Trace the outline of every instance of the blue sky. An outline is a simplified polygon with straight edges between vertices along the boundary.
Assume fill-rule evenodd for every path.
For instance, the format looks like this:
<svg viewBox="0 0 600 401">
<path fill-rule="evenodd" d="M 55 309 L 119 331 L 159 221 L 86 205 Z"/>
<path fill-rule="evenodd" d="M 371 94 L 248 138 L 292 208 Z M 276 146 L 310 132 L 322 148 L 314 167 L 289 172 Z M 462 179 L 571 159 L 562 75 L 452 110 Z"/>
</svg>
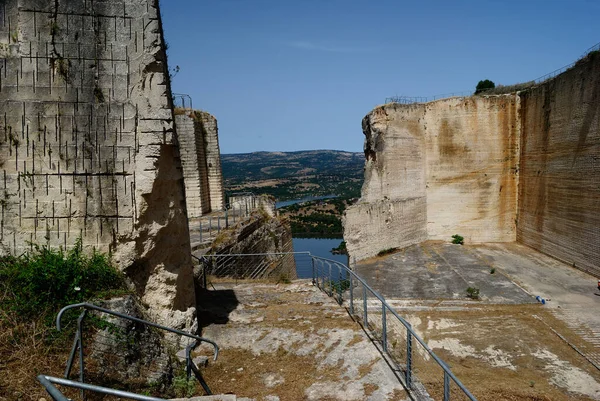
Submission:
<svg viewBox="0 0 600 401">
<path fill-rule="evenodd" d="M 361 120 L 372 108 L 394 95 L 425 96 L 472 90 L 480 79 L 491 79 L 497 84 L 511 84 L 534 79 L 574 61 L 587 49 L 600 41 L 600 1 L 596 0 L 503 0 L 455 1 L 399 0 L 161 0 L 161 8 L 170 67 L 179 66 L 181 71 L 173 79 L 173 92 L 190 94 L 195 108 L 208 111 L 218 118 L 221 153 L 243 153 L 255 151 L 288 151 L 318 149 L 334 149 L 361 152 L 363 144 Z"/>
</svg>

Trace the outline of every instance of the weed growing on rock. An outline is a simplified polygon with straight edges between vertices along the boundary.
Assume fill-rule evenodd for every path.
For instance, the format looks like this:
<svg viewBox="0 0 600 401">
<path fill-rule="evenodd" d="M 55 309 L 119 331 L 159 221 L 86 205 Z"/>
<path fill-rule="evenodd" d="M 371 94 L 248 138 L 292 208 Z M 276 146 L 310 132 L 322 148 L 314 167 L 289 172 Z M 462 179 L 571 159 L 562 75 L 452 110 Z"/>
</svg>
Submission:
<svg viewBox="0 0 600 401">
<path fill-rule="evenodd" d="M 468 297 L 475 300 L 479 300 L 480 296 L 480 292 L 479 288 L 475 287 L 468 287 L 466 291 L 467 293 L 467 297 Z"/>
<path fill-rule="evenodd" d="M 457 234 L 453 235 L 452 236 L 453 240 L 452 241 L 453 244 L 457 244 L 464 245 L 464 237 L 461 236 Z"/>
<path fill-rule="evenodd" d="M 383 256 L 394 253 L 397 249 L 398 248 L 389 248 L 382 250 L 377 253 L 377 256 Z"/>
<path fill-rule="evenodd" d="M 196 380 L 189 380 L 185 374 L 177 376 L 173 379 L 173 385 L 172 387 L 174 392 L 177 397 L 189 398 L 195 394 L 196 386 Z"/>
</svg>

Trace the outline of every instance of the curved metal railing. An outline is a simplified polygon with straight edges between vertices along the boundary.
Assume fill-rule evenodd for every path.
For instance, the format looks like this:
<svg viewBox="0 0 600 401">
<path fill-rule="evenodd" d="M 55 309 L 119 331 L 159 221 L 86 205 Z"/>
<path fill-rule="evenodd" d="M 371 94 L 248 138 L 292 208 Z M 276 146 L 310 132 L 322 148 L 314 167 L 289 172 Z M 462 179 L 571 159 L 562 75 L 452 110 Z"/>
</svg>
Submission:
<svg viewBox="0 0 600 401">
<path fill-rule="evenodd" d="M 198 368 L 192 359 L 191 354 L 194 349 L 203 342 L 213 345 L 215 361 L 218 357 L 219 347 L 214 341 L 192 334 L 111 310 L 88 303 L 78 303 L 69 305 L 61 309 L 56 318 L 57 331 L 61 331 L 62 319 L 65 312 L 72 309 L 84 308 L 77 320 L 77 329 L 63 378 L 58 378 L 42 375 L 38 376 L 38 380 L 46 389 L 53 399 L 62 401 L 64 396 L 52 383 L 79 388 L 83 398 L 85 390 L 121 396 L 127 398 L 141 400 L 160 400 L 160 399 L 93 385 L 85 382 L 85 365 L 83 347 L 83 337 L 82 324 L 88 310 L 92 310 L 115 316 L 119 318 L 131 321 L 178 335 L 190 338 L 194 341 L 185 347 L 186 373 L 189 380 L 192 373 L 208 395 L 212 394 L 210 389 L 202 377 Z M 68 380 L 77 352 L 79 357 L 79 381 Z"/>
</svg>

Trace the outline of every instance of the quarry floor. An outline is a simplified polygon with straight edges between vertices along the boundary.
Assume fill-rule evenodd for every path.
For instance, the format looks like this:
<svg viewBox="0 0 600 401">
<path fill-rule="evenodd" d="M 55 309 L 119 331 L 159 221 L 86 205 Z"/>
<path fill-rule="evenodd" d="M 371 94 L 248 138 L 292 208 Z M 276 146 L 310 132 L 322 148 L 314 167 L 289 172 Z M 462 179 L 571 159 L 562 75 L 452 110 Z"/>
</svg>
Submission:
<svg viewBox="0 0 600 401">
<path fill-rule="evenodd" d="M 203 306 L 198 312 L 203 337 L 215 340 L 221 349 L 219 359 L 203 370 L 204 377 L 214 394 L 235 394 L 238 400 L 274 401 L 301 400 L 407 400 L 407 396 L 400 383 L 361 328 L 350 318 L 345 309 L 321 292 L 308 280 L 299 280 L 289 284 L 275 284 L 249 283 L 233 285 L 222 283 L 215 284 L 215 288 L 202 294 Z"/>
<path fill-rule="evenodd" d="M 354 267 L 370 284 L 384 295 L 400 315 L 404 316 L 427 343 L 450 367 L 455 374 L 479 400 L 600 400 L 600 371 L 594 365 L 600 366 L 600 318 L 596 312 L 600 303 L 595 278 L 519 244 L 493 244 L 465 246 L 428 242 L 391 255 L 366 261 Z M 350 318 L 345 304 L 340 306 L 303 279 L 289 284 L 245 283 L 236 285 L 223 283 L 215 284 L 216 289 L 205 293 L 203 305 L 213 305 L 199 311 L 203 335 L 218 342 L 221 347 L 221 357 L 206 368 L 203 374 L 214 392 L 236 394 L 238 400 L 409 400 L 399 381 L 362 328 Z M 465 296 L 468 286 L 480 288 L 481 300 L 472 300 Z M 438 381 L 439 377 L 424 377 L 427 373 L 422 371 L 420 379 Z M 537 295 L 546 300 L 545 305 L 535 300 Z M 433 394 L 435 400 L 441 399 L 440 394 Z"/>
<path fill-rule="evenodd" d="M 600 299 L 595 278 L 574 268 L 519 244 L 490 244 L 466 246 L 432 242 L 426 242 L 384 257 L 364 261 L 353 267 L 372 287 L 383 295 L 399 314 L 407 319 L 430 346 L 453 370 L 479 400 L 558 400 L 587 399 L 600 400 L 600 370 L 593 365 L 600 366 Z M 480 288 L 480 300 L 474 301 L 466 297 L 468 287 Z M 545 300 L 545 305 L 537 301 L 537 296 Z"/>
</svg>

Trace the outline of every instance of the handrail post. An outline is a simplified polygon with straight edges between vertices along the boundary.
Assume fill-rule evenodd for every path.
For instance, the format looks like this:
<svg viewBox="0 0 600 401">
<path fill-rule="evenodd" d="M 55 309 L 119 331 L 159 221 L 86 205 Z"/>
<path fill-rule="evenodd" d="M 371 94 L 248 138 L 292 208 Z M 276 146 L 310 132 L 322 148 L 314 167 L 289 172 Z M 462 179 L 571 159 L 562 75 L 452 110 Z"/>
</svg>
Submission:
<svg viewBox="0 0 600 401">
<path fill-rule="evenodd" d="M 331 263 L 328 263 L 329 269 L 329 296 L 332 297 L 333 295 L 333 289 L 332 272 L 332 267 Z"/>
<path fill-rule="evenodd" d="M 76 353 L 80 344 L 81 333 L 80 329 L 80 325 L 78 322 L 78 329 L 75 335 L 74 342 L 68 359 L 67 364 L 64 375 L 65 379 L 68 379 L 70 374 L 75 356 Z M 86 312 L 85 310 L 79 315 L 78 321 L 83 318 L 83 317 Z"/>
<path fill-rule="evenodd" d="M 368 321 L 367 302 L 367 290 L 366 286 L 363 285 L 363 319 L 364 327 L 367 328 L 368 328 Z"/>
<path fill-rule="evenodd" d="M 341 306 L 343 301 L 342 296 L 343 291 L 342 286 L 343 285 L 342 278 L 342 274 L 341 267 L 338 265 L 336 265 L 338 269 L 338 295 L 339 297 L 338 302 Z"/>
<path fill-rule="evenodd" d="M 312 276 L 312 284 L 314 285 L 318 282 L 316 281 L 317 279 L 315 265 L 315 260 L 311 255 Z"/>
<path fill-rule="evenodd" d="M 450 401 L 450 378 L 446 370 L 444 368 L 444 391 L 443 400 L 446 401 Z"/>
<path fill-rule="evenodd" d="M 77 331 L 79 335 L 79 356 L 80 382 L 84 384 L 84 352 L 83 348 L 84 344 L 83 345 L 82 324 L 83 320 L 86 314 L 86 310 L 84 310 L 79 317 L 77 323 Z M 85 401 L 86 398 L 84 389 L 81 389 L 81 398 Z"/>
<path fill-rule="evenodd" d="M 408 389 L 412 388 L 412 340 L 411 327 L 410 324 L 407 328 L 407 341 L 406 372 L 406 385 Z"/>
<path fill-rule="evenodd" d="M 208 261 L 207 259 L 203 257 L 202 260 L 201 265 L 202 263 L 202 276 L 203 274 L 202 283 L 204 289 L 205 289 L 209 288 L 207 286 L 207 265 Z"/>
<path fill-rule="evenodd" d="M 386 312 L 386 308 L 384 303 L 382 303 L 382 345 L 383 351 L 387 353 L 387 329 Z"/>
<path fill-rule="evenodd" d="M 352 274 L 349 274 L 350 295 L 350 313 L 354 318 L 354 307 L 353 300 L 354 302 L 353 289 L 354 285 L 353 284 Z"/>
</svg>

